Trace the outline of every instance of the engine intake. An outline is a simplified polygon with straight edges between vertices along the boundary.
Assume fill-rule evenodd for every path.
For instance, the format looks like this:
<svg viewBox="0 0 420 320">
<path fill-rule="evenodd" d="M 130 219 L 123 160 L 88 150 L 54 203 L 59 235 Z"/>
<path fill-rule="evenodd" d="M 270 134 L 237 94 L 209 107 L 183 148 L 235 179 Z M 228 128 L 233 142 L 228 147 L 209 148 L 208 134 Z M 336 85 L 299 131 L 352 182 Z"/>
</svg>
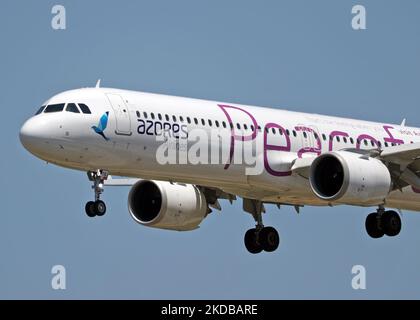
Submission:
<svg viewBox="0 0 420 320">
<path fill-rule="evenodd" d="M 392 182 L 390 173 L 388 169 L 380 160 L 355 153 L 346 151 L 338 151 L 321 155 L 315 159 L 311 166 L 310 179 L 310 183 L 312 190 L 318 198 L 332 202 L 336 201 L 342 203 L 356 205 L 366 205 L 364 206 L 383 204 L 384 200 L 392 188 Z"/>
<path fill-rule="evenodd" d="M 196 186 L 188 184 L 174 184 L 169 182 L 141 180 L 134 185 L 130 191 L 128 198 L 128 203 L 129 211 L 134 220 L 139 223 L 146 226 L 158 228 L 183 231 L 196 229 L 202 221 L 207 216 L 207 204 L 205 196 Z"/>
</svg>

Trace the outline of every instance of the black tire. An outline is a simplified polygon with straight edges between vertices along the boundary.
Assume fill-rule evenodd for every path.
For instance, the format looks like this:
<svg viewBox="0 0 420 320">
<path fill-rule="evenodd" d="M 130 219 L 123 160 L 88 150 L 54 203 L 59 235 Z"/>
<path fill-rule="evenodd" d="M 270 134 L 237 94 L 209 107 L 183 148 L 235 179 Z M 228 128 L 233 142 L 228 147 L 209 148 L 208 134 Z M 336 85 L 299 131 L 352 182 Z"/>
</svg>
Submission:
<svg viewBox="0 0 420 320">
<path fill-rule="evenodd" d="M 368 234 L 371 238 L 377 239 L 383 237 L 384 233 L 384 231 L 378 227 L 377 217 L 377 213 L 372 213 L 367 216 L 365 224 L 366 230 Z"/>
<path fill-rule="evenodd" d="M 94 202 L 94 210 L 97 216 L 103 216 L 106 212 L 106 205 L 102 200 L 98 200 Z"/>
<path fill-rule="evenodd" d="M 244 242 L 246 247 L 249 252 L 253 254 L 257 254 L 261 252 L 263 249 L 262 247 L 257 241 L 256 229 L 250 229 L 245 233 Z"/>
<path fill-rule="evenodd" d="M 280 242 L 280 238 L 278 233 L 276 229 L 272 227 L 264 227 L 260 232 L 259 237 L 259 241 L 265 252 L 272 252 L 276 250 L 279 246 Z"/>
<path fill-rule="evenodd" d="M 402 224 L 401 221 L 400 217 L 398 213 L 394 211 L 387 211 L 383 214 L 382 218 L 382 222 L 384 231 L 386 235 L 392 237 L 396 236 L 400 233 Z"/>
<path fill-rule="evenodd" d="M 94 206 L 95 202 L 91 201 L 90 201 L 88 202 L 87 202 L 85 206 L 85 210 L 86 214 L 90 217 L 95 217 L 96 215 Z"/>
</svg>

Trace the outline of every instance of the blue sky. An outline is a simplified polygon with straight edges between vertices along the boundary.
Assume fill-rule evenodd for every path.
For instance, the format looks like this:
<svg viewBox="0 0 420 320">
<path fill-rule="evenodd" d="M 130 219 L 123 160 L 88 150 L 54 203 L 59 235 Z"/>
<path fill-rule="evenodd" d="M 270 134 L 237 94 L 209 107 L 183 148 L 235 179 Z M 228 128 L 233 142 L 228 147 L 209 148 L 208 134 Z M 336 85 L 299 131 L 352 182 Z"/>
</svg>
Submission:
<svg viewBox="0 0 420 320">
<path fill-rule="evenodd" d="M 0 129 L 2 140 L 0 192 L 0 298 L 60 298 L 199 299 L 207 298 L 260 299 L 316 298 L 327 299 L 420 298 L 420 252 L 420 214 L 403 212 L 403 231 L 398 238 L 369 239 L 364 229 L 365 216 L 375 208 L 340 207 L 332 208 L 305 207 L 298 216 L 292 208 L 267 206 L 266 224 L 275 226 L 280 231 L 281 243 L 279 250 L 272 254 L 249 255 L 243 245 L 243 235 L 254 223 L 250 215 L 243 213 L 240 201 L 232 205 L 223 202 L 223 214 L 212 214 L 196 232 L 180 233 L 149 229 L 136 224 L 129 216 L 126 205 L 129 188 L 108 188 L 104 195 L 109 210 L 103 218 L 89 219 L 84 212 L 84 203 L 93 196 L 86 174 L 45 164 L 25 151 L 18 141 L 20 125 L 51 95 L 68 89 L 91 86 L 101 77 L 104 86 L 247 104 L 268 106 L 384 122 L 399 123 L 406 117 L 408 125 L 419 126 L 420 85 L 420 2 L 407 0 L 400 3 L 393 1 L 214 1 L 0 1 L 0 72 L 2 123 Z M 354 31 L 351 27 L 351 7 L 361 3 L 367 8 L 367 31 Z M 67 289 L 59 292 L 51 288 L 51 267 L 58 264 L 65 265 L 67 273 Z M 67 29 L 59 32 L 51 28 L 51 8 L 56 4 L 64 4 L 67 14 Z M 351 287 L 352 267 L 360 264 L 366 267 L 368 289 L 355 291 Z"/>
</svg>

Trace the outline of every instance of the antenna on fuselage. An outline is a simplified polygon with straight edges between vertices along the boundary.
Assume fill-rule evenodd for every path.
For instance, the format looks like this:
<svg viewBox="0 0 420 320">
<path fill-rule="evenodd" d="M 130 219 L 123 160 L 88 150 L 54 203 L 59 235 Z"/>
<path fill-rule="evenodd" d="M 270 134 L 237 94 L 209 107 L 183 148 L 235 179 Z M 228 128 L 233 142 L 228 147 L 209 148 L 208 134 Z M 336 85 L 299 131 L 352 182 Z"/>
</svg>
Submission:
<svg viewBox="0 0 420 320">
<path fill-rule="evenodd" d="M 100 88 L 101 80 L 102 79 L 98 79 L 97 83 L 96 84 L 95 88 Z"/>
</svg>

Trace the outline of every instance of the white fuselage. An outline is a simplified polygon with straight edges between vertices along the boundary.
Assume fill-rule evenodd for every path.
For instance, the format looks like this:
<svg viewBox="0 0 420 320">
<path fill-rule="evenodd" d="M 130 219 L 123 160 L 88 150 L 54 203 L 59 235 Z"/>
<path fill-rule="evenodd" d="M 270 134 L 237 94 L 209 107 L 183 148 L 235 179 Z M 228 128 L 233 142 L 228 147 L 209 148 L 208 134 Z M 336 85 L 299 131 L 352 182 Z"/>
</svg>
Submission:
<svg viewBox="0 0 420 320">
<path fill-rule="evenodd" d="M 28 120 L 21 129 L 21 139 L 26 148 L 39 158 L 61 166 L 85 171 L 104 168 L 114 175 L 188 183 L 217 188 L 243 197 L 271 202 L 301 205 L 329 205 L 320 199 L 311 191 L 308 179 L 292 172 L 291 165 L 296 158 L 313 157 L 329 151 L 348 149 L 361 149 L 366 150 L 385 149 L 394 145 L 420 142 L 420 129 L 393 125 L 250 106 L 106 88 L 87 88 L 64 92 L 49 99 L 44 105 L 82 103 L 90 108 L 92 114 L 65 111 L 41 113 Z M 390 207 L 420 211 L 420 194 L 410 187 L 406 187 L 401 191 L 392 191 L 386 199 L 386 205 Z M 159 157 L 165 143 L 166 137 L 167 151 L 186 150 L 187 160 L 171 164 L 163 163 Z M 99 127 L 100 119 L 108 112 L 106 128 L 99 134 L 93 126 Z M 201 162 L 188 158 L 201 146 Z M 201 135 L 210 138 L 206 140 L 191 139 Z M 246 170 L 254 167 L 260 168 L 253 173 Z M 222 155 L 213 159 L 215 150 Z M 203 156 L 203 150 L 208 150 L 208 157 Z"/>
</svg>

